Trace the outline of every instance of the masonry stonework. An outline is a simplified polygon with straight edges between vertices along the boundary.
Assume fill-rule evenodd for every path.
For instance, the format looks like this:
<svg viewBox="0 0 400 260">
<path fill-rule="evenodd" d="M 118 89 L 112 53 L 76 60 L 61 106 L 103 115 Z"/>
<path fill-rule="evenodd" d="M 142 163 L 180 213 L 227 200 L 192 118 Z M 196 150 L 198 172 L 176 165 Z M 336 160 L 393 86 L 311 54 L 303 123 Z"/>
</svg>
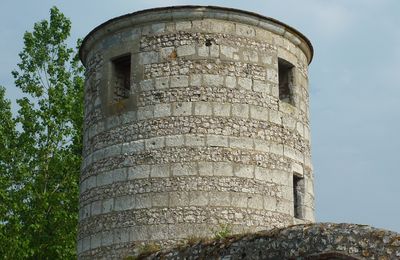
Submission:
<svg viewBox="0 0 400 260">
<path fill-rule="evenodd" d="M 225 239 L 210 241 L 198 241 L 191 246 L 182 247 L 167 251 L 161 251 L 148 256 L 141 254 L 140 259 L 154 260 L 158 259 L 167 260 L 172 259 L 176 260 L 193 259 L 224 259 L 241 260 L 245 259 L 258 260 L 280 260 L 284 259 L 309 260 L 347 260 L 376 259 L 393 260 L 400 259 L 400 234 L 395 232 L 371 227 L 366 225 L 323 223 L 317 223 L 315 224 L 302 224 L 285 228 L 262 231 L 252 234 L 248 234 L 233 236 Z"/>
<path fill-rule="evenodd" d="M 144 241 L 170 245 L 189 237 L 208 237 L 223 224 L 229 224 L 234 233 L 252 232 L 314 221 L 314 199 L 310 144 L 308 70 L 313 51 L 310 42 L 296 30 L 276 20 L 245 11 L 216 7 L 183 6 L 146 10 L 115 18 L 94 29 L 85 39 L 80 50 L 80 57 L 86 68 L 84 139 L 84 158 L 81 177 L 78 246 L 79 258 L 102 257 L 110 258 L 128 256 L 135 246 Z M 279 98 L 279 59 L 292 65 L 290 77 L 290 103 Z"/>
</svg>

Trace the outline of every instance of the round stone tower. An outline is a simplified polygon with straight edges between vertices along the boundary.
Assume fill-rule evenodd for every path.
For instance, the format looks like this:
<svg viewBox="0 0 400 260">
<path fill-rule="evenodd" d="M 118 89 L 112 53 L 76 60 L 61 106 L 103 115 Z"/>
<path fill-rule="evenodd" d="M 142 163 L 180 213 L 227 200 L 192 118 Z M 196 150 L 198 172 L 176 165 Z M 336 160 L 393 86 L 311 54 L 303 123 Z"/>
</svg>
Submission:
<svg viewBox="0 0 400 260">
<path fill-rule="evenodd" d="M 276 20 L 245 11 L 218 7 L 180 6 L 140 11 L 112 19 L 97 27 L 84 39 L 79 55 L 86 68 L 84 142 L 84 158 L 81 177 L 78 251 L 79 257 L 122 257 L 129 254 L 135 246 L 142 242 L 172 244 L 189 237 L 208 237 L 222 229 L 230 229 L 232 233 L 249 232 L 314 221 L 313 179 L 310 152 L 308 66 L 314 51 L 308 39 L 296 30 Z"/>
</svg>

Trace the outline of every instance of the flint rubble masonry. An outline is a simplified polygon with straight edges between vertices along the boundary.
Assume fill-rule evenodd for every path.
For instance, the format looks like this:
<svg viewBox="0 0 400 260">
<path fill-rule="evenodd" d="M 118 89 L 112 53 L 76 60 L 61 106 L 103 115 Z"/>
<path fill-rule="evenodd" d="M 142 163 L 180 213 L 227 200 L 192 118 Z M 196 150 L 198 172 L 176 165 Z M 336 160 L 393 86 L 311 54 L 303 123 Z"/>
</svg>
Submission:
<svg viewBox="0 0 400 260">
<path fill-rule="evenodd" d="M 113 19 L 97 27 L 84 39 L 79 55 L 86 68 L 83 164 L 80 183 L 78 254 L 79 259 L 102 258 L 120 258 L 130 255 L 142 242 L 172 245 L 193 236 L 210 237 L 220 225 L 229 224 L 233 233 L 252 232 L 314 221 L 314 199 L 310 144 L 308 70 L 312 57 L 312 46 L 305 37 L 294 29 L 276 20 L 245 11 L 216 7 L 180 6 L 141 11 Z M 282 64 L 291 64 L 290 77 L 281 75 Z M 287 80 L 288 89 L 282 89 L 283 80 Z"/>
</svg>

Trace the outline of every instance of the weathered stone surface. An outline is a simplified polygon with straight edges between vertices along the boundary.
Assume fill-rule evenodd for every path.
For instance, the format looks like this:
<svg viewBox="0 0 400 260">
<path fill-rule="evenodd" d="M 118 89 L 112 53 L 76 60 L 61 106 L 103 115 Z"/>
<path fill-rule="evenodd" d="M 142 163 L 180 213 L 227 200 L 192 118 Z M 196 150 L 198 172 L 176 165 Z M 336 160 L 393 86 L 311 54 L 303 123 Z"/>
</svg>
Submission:
<svg viewBox="0 0 400 260">
<path fill-rule="evenodd" d="M 89 140 L 84 152 L 85 155 L 89 153 L 95 154 L 106 148 L 110 147 L 116 144 L 122 144 L 122 153 L 129 152 L 140 151 L 142 145 L 140 141 L 155 137 L 164 136 L 169 139 L 172 136 L 178 136 L 190 134 L 205 134 L 206 138 L 212 135 L 217 135 L 222 138 L 230 136 L 235 137 L 247 137 L 259 141 L 265 140 L 269 141 L 273 144 L 282 144 L 304 153 L 310 153 L 310 145 L 308 141 L 301 137 L 300 133 L 295 129 L 287 129 L 276 123 L 268 122 L 267 118 L 248 119 L 225 117 L 219 117 L 220 113 L 225 113 L 225 104 L 214 106 L 214 110 L 219 110 L 214 117 L 210 116 L 197 116 L 175 117 L 151 119 L 139 122 L 135 122 L 105 131 L 100 133 Z M 181 108 L 187 110 L 191 109 L 182 104 Z M 107 155 L 113 155 L 107 150 Z M 249 112 L 255 117 L 254 113 Z M 102 155 L 105 157 L 104 150 Z"/>
<path fill-rule="evenodd" d="M 81 58 L 86 67 L 84 138 L 84 147 L 81 180 L 78 243 L 79 258 L 121 258 L 136 251 L 140 243 L 154 242 L 163 245 L 172 245 L 190 236 L 210 236 L 223 224 L 232 225 L 232 233 L 251 232 L 313 221 L 314 199 L 309 127 L 309 103 L 307 67 L 312 57 L 311 45 L 304 36 L 274 20 L 241 11 L 214 7 L 174 7 L 165 9 L 156 9 L 123 16 L 96 29 L 85 39 L 80 52 Z M 279 99 L 278 58 L 284 59 L 294 65 L 293 105 Z M 129 70 L 119 71 L 113 61 L 124 56 L 130 63 Z M 294 187 L 294 176 L 301 177 L 303 187 Z M 295 200 L 299 210 L 302 215 L 295 215 Z M 298 189 L 302 191 L 300 198 L 294 192 Z"/>
<path fill-rule="evenodd" d="M 177 249 L 166 252 L 161 252 L 141 259 L 260 259 L 348 259 L 400 259 L 400 234 L 385 230 L 373 228 L 365 225 L 321 223 L 318 224 L 312 224 L 292 226 L 287 228 L 275 229 L 248 235 L 230 237 L 226 239 L 200 243 L 182 249 Z"/>
</svg>

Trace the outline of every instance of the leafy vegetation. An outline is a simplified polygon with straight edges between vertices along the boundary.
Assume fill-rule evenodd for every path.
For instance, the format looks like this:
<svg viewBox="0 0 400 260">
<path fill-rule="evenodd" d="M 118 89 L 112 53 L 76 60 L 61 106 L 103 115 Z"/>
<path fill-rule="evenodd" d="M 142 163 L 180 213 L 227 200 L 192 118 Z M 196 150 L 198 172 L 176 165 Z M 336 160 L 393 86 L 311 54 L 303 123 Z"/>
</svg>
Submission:
<svg viewBox="0 0 400 260">
<path fill-rule="evenodd" d="M 232 235 L 232 230 L 230 225 L 228 224 L 220 224 L 220 229 L 218 230 L 213 230 L 214 234 L 214 238 L 217 239 L 222 239 L 226 238 L 231 235 Z"/>
<path fill-rule="evenodd" d="M 50 11 L 50 18 L 34 24 L 33 31 L 24 33 L 24 47 L 19 56 L 18 69 L 12 72 L 16 85 L 23 93 L 23 97 L 16 100 L 20 110 L 13 116 L 10 101 L 5 99 L 5 90 L 0 86 L 0 254 L 3 259 L 65 259 L 76 258 L 76 245 L 78 209 L 78 181 L 81 162 L 83 106 L 83 68 L 80 64 L 74 49 L 67 46 L 66 41 L 70 34 L 71 22 L 54 6 Z"/>
</svg>

